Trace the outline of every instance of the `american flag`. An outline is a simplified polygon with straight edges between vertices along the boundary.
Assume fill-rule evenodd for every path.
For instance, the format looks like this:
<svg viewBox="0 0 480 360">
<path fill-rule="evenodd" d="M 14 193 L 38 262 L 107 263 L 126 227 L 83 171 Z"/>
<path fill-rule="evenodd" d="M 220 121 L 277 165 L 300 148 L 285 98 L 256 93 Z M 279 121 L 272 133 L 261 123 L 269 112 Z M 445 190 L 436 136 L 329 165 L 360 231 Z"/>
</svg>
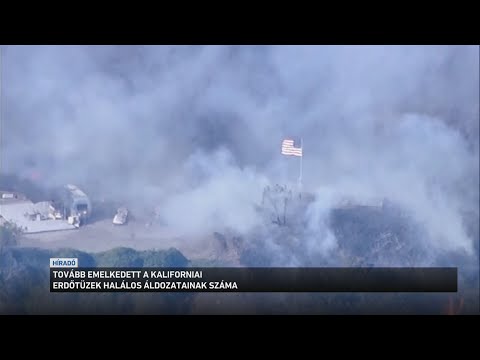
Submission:
<svg viewBox="0 0 480 360">
<path fill-rule="evenodd" d="M 302 145 L 297 143 L 295 140 L 291 139 L 284 139 L 282 143 L 282 148 L 281 152 L 283 155 L 294 156 L 302 157 L 303 155 Z"/>
</svg>

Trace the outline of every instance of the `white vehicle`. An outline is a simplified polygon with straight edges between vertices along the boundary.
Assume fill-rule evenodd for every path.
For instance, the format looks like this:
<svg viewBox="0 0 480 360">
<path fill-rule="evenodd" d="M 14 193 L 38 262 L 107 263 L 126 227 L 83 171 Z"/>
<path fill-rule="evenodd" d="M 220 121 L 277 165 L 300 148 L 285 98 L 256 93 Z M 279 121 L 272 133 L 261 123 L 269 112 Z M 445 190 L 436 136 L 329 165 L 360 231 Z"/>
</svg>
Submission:
<svg viewBox="0 0 480 360">
<path fill-rule="evenodd" d="M 75 226 L 77 228 L 81 227 L 80 226 L 80 217 L 76 215 L 77 216 L 69 216 L 67 219 L 68 224 Z"/>
<path fill-rule="evenodd" d="M 113 224 L 116 225 L 123 225 L 127 222 L 128 216 L 128 210 L 126 207 L 122 207 L 117 210 L 117 214 L 114 216 L 113 220 Z"/>
</svg>

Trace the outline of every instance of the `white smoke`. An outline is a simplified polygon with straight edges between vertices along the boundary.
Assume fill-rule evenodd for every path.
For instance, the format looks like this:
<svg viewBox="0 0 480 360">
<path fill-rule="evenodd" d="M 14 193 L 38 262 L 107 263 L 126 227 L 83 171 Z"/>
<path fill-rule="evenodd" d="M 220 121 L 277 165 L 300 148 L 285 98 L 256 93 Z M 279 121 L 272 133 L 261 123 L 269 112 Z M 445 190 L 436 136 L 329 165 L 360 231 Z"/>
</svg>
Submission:
<svg viewBox="0 0 480 360">
<path fill-rule="evenodd" d="M 419 240 L 435 249 L 461 251 L 471 254 L 478 239 L 467 235 L 462 220 L 462 211 L 478 212 L 478 108 L 479 91 L 478 46 L 124 46 L 3 46 L 2 51 L 2 171 L 28 174 L 33 167 L 42 174 L 41 182 L 49 185 L 69 182 L 90 184 L 100 194 L 131 203 L 160 204 L 161 215 L 169 226 L 187 233 L 210 232 L 217 228 L 230 227 L 245 233 L 259 225 L 252 205 L 259 202 L 264 184 L 280 182 L 278 175 L 292 172 L 278 152 L 280 141 L 285 134 L 302 136 L 304 140 L 304 187 L 321 197 L 307 212 L 307 252 L 326 255 L 335 249 L 335 240 L 325 221 L 326 212 L 334 198 L 351 196 L 357 198 L 386 197 L 408 209 L 428 230 L 428 238 Z"/>
</svg>

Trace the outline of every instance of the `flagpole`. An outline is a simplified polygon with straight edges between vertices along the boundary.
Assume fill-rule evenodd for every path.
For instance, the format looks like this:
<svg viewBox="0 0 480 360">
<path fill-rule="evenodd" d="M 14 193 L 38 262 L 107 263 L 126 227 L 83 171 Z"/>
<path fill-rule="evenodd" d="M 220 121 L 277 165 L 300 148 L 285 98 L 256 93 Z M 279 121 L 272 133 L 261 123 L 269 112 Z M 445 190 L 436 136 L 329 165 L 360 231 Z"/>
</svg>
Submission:
<svg viewBox="0 0 480 360">
<path fill-rule="evenodd" d="M 302 156 L 300 158 L 300 168 L 299 181 L 298 179 L 299 185 L 299 189 L 301 190 L 302 185 L 303 161 L 303 138 L 301 138 L 300 141 L 300 146 L 302 150 Z"/>
</svg>

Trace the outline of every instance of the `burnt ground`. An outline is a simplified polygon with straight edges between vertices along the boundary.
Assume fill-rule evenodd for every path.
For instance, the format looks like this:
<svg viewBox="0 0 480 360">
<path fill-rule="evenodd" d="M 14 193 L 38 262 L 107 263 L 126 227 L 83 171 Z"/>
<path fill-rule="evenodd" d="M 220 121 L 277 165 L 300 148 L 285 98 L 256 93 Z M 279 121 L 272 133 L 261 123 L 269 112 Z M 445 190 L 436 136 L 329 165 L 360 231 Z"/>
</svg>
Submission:
<svg viewBox="0 0 480 360">
<path fill-rule="evenodd" d="M 304 241 L 305 234 L 302 224 L 283 227 L 273 224 L 266 224 L 246 235 L 241 236 L 232 231 L 224 230 L 199 235 L 181 234 L 151 217 L 133 217 L 124 225 L 112 225 L 112 210 L 101 216 L 97 214 L 95 220 L 79 229 L 73 230 L 23 235 L 18 244 L 24 247 L 36 247 L 49 249 L 72 248 L 88 252 L 99 252 L 118 247 L 127 247 L 137 250 L 164 250 L 172 247 L 176 248 L 191 260 L 220 260 L 228 263 L 255 266 L 283 266 L 282 261 L 288 263 L 291 256 L 302 262 L 304 266 L 326 266 L 320 258 L 316 260 Z M 337 245 L 335 252 L 335 266 L 431 266 L 434 257 L 421 238 L 425 236 L 421 227 L 410 218 L 394 210 L 363 207 L 346 209 L 333 209 L 330 213 L 328 226 L 332 229 Z M 272 243 L 276 249 L 283 249 L 284 258 L 279 259 L 278 254 L 272 250 Z"/>
<path fill-rule="evenodd" d="M 311 249 L 304 246 L 306 235 L 314 238 L 324 236 L 304 233 L 303 214 L 307 206 L 316 199 L 312 194 L 305 193 L 303 197 L 293 202 L 289 202 L 290 215 L 295 214 L 296 223 L 289 220 L 287 226 L 280 227 L 267 219 L 264 225 L 241 237 L 224 229 L 194 236 L 180 233 L 169 228 L 156 217 L 152 209 L 130 209 L 128 224 L 117 226 L 112 224 L 113 217 L 120 206 L 128 205 L 119 202 L 108 200 L 87 187 L 87 193 L 91 194 L 93 213 L 89 224 L 74 230 L 25 235 L 19 241 L 20 246 L 52 249 L 61 248 L 71 248 L 91 252 L 103 251 L 116 247 L 129 247 L 137 250 L 177 248 L 190 259 L 223 260 L 230 262 L 256 266 L 267 266 L 272 263 L 273 252 L 266 239 L 276 248 L 284 249 L 287 257 L 290 253 L 301 259 L 307 258 Z M 375 264 L 409 266 L 420 265 L 431 251 L 420 246 L 423 242 L 414 240 L 425 235 L 419 227 L 399 210 L 390 204 L 385 208 L 359 207 L 331 210 L 328 227 L 332 230 L 339 248 L 342 264 L 346 266 L 360 266 Z M 16 191 L 24 194 L 34 201 L 53 199 L 54 189 L 45 189 L 35 182 L 12 175 L 1 174 L 0 179 L 0 189 Z M 478 214 L 466 214 L 466 226 L 471 237 L 477 240 L 475 244 L 478 253 Z M 278 198 L 282 200 L 287 189 L 280 189 L 266 205 L 266 210 L 272 210 L 270 202 Z M 266 216 L 260 212 L 258 216 Z"/>
</svg>

